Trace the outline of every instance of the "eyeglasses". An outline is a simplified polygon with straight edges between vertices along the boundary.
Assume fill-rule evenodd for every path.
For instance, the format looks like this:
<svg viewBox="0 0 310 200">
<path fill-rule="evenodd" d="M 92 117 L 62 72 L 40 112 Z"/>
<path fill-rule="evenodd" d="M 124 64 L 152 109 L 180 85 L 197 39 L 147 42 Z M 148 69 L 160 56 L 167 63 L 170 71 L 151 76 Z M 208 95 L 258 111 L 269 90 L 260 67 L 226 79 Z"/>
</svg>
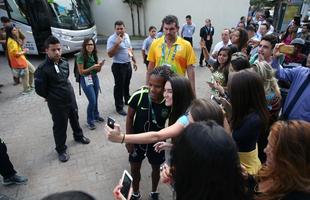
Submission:
<svg viewBox="0 0 310 200">
<path fill-rule="evenodd" d="M 94 46 L 94 44 L 85 44 L 88 46 Z"/>
</svg>

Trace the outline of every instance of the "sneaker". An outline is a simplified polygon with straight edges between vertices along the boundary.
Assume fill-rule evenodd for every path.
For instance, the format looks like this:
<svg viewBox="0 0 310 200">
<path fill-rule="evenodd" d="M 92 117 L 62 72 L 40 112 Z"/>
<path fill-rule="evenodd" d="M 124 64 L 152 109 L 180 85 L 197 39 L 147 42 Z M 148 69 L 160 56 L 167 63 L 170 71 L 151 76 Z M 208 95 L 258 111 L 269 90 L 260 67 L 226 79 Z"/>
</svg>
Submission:
<svg viewBox="0 0 310 200">
<path fill-rule="evenodd" d="M 87 128 L 91 130 L 95 130 L 96 129 L 96 125 L 94 124 L 87 124 Z"/>
<path fill-rule="evenodd" d="M 130 199 L 131 200 L 141 200 L 142 198 L 141 199 L 141 194 L 139 193 L 137 194 L 133 193 Z"/>
<path fill-rule="evenodd" d="M 58 159 L 62 162 L 67 162 L 68 161 L 70 157 L 66 152 L 66 151 L 63 152 L 58 154 Z"/>
<path fill-rule="evenodd" d="M 159 200 L 159 193 L 157 192 L 151 192 L 149 195 L 149 200 Z"/>
<path fill-rule="evenodd" d="M 33 90 L 34 89 L 29 88 L 25 90 L 21 93 L 24 95 L 31 93 Z"/>
<path fill-rule="evenodd" d="M 24 176 L 21 176 L 16 174 L 14 175 L 13 176 L 9 178 L 3 179 L 3 185 L 4 185 L 19 184 L 17 185 L 21 184 L 25 184 L 28 180 L 28 178 Z"/>
<path fill-rule="evenodd" d="M 95 119 L 96 122 L 101 123 L 105 121 L 104 118 L 100 117 L 99 117 Z"/>
<path fill-rule="evenodd" d="M 126 116 L 127 114 L 123 109 L 122 110 L 118 110 L 117 113 L 123 116 Z"/>
</svg>

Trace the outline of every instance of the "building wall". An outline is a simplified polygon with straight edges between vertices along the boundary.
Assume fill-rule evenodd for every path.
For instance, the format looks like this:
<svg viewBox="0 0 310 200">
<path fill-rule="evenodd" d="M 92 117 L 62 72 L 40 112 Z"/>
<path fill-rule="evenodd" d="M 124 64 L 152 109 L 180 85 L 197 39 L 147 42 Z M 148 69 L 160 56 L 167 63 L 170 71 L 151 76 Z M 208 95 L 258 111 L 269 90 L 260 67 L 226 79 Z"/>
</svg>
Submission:
<svg viewBox="0 0 310 200">
<path fill-rule="evenodd" d="M 249 0 L 194 0 L 190 1 L 170 0 L 147 0 L 144 5 L 145 17 L 145 22 L 143 20 L 143 11 L 141 8 L 141 25 L 142 33 L 144 33 L 144 29 L 143 24 L 145 23 L 146 27 L 146 31 L 150 25 L 154 25 L 160 29 L 161 21 L 165 15 L 172 14 L 178 17 L 181 26 L 185 21 L 185 16 L 189 14 L 192 16 L 193 23 L 195 23 L 197 28 L 194 37 L 194 47 L 199 47 L 199 30 L 204 24 L 204 20 L 207 18 L 211 18 L 212 23 L 215 28 L 214 43 L 220 41 L 220 33 L 225 27 L 230 28 L 236 26 L 241 16 L 246 16 L 249 5 Z M 121 1 L 123 0 L 103 0 L 101 5 L 92 5 L 97 26 L 97 30 L 99 34 L 110 35 L 114 30 L 114 23 L 117 19 L 121 19 L 125 22 L 128 34 L 132 34 L 130 11 L 129 6 Z M 137 13 L 135 9 L 133 13 Z M 135 14 L 135 21 L 137 18 Z M 137 34 L 137 27 L 136 32 Z"/>
</svg>

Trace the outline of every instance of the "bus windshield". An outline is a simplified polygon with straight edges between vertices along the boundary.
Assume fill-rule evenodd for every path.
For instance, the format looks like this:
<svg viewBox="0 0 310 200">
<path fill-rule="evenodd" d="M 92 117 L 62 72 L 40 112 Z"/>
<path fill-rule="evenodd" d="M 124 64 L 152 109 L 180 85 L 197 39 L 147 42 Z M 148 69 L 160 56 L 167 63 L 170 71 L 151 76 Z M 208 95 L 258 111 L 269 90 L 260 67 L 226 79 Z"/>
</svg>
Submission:
<svg viewBox="0 0 310 200">
<path fill-rule="evenodd" d="M 86 29 L 91 27 L 94 25 L 94 21 L 90 10 L 90 6 L 88 0 L 48 0 L 49 7 L 51 10 L 52 15 L 51 26 L 53 27 L 66 29 L 77 30 Z"/>
</svg>

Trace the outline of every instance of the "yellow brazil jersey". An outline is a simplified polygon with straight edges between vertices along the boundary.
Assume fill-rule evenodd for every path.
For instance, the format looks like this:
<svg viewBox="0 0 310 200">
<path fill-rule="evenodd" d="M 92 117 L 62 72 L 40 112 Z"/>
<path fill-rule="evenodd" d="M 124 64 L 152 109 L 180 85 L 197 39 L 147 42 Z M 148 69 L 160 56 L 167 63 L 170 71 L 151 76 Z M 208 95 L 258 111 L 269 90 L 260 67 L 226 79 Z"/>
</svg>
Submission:
<svg viewBox="0 0 310 200">
<path fill-rule="evenodd" d="M 196 63 L 196 57 L 193 49 L 190 43 L 180 37 L 177 37 L 177 39 L 170 49 L 168 47 L 165 42 L 165 37 L 163 36 L 153 41 L 152 43 L 149 51 L 147 60 L 151 62 L 154 62 L 156 67 L 165 65 L 171 67 L 172 70 L 176 73 L 180 75 L 185 76 L 187 66 L 191 65 Z"/>
</svg>

